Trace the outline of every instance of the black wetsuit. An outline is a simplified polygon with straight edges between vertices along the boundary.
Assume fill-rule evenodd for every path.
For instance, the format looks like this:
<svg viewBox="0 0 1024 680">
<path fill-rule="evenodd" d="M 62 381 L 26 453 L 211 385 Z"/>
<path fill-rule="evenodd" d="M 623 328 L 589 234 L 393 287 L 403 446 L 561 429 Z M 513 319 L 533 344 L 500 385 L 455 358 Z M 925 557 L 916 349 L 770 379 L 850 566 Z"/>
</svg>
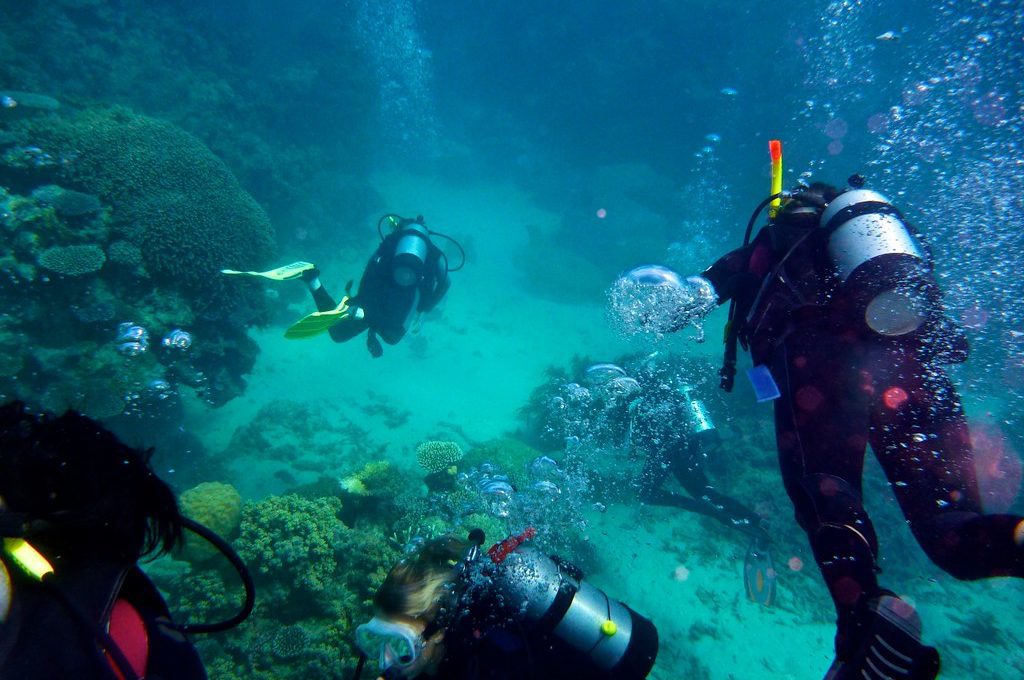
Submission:
<svg viewBox="0 0 1024 680">
<path fill-rule="evenodd" d="M 824 257 L 828 234 L 820 228 L 799 244 L 780 268 L 779 263 L 794 241 L 773 235 L 774 226 L 763 229 L 749 246 L 726 254 L 703 274 L 714 286 L 721 303 L 734 298 L 737 305 L 736 323 L 745 323 L 740 336 L 748 343 L 754 363 L 767 365 L 782 395 L 774 403 L 777 446 L 783 481 L 839 613 L 837 649 L 843 657 L 846 625 L 855 625 L 859 603 L 880 593 L 876 577 L 877 537 L 861 501 L 863 463 L 867 445 L 871 445 L 917 541 L 933 562 L 960 580 L 1002 575 L 1024 576 L 1024 559 L 1012 536 L 1021 516 L 984 514 L 975 473 L 971 440 L 958 393 L 940 365 L 966 359 L 966 338 L 943 314 L 936 284 L 928 274 L 924 286 L 929 305 L 925 323 L 916 331 L 900 337 L 884 337 L 867 328 L 862 306 L 829 283 Z"/>
<path fill-rule="evenodd" d="M 367 263 L 356 295 L 349 300 L 350 308 L 361 308 L 365 314 L 360 320 L 352 314 L 328 329 L 334 342 L 345 342 L 369 329 L 368 345 L 376 356 L 374 345 L 380 346 L 375 339 L 377 335 L 387 343 L 393 345 L 399 342 L 407 331 L 415 313 L 431 311 L 440 301 L 450 286 L 446 259 L 442 251 L 432 242 L 428 242 L 428 251 L 423 271 L 415 285 L 399 286 L 393 278 L 392 261 L 397 243 L 402 235 L 402 231 L 395 231 L 385 237 Z M 321 286 L 312 292 L 318 311 L 329 311 L 337 308 L 337 301 Z"/>
</svg>

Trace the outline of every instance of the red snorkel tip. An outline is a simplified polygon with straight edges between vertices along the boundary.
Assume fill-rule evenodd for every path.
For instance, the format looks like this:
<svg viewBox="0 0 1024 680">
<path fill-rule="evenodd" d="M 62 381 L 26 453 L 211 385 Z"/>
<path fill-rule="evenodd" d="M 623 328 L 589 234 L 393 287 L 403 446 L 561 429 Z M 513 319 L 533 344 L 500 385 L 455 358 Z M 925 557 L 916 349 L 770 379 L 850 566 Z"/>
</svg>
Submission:
<svg viewBox="0 0 1024 680">
<path fill-rule="evenodd" d="M 781 160 L 782 150 L 782 145 L 780 140 L 769 140 L 769 148 L 771 159 L 773 162 Z"/>
</svg>

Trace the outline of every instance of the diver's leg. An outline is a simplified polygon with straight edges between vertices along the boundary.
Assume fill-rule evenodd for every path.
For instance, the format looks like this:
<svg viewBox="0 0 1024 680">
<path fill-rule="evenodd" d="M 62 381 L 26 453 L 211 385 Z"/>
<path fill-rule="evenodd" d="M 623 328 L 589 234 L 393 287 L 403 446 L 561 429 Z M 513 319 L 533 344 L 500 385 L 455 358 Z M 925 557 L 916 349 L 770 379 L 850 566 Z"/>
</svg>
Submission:
<svg viewBox="0 0 1024 680">
<path fill-rule="evenodd" d="M 971 580 L 994 576 L 1024 576 L 1024 552 L 1015 539 L 1024 529 L 1024 517 L 1006 514 L 984 514 L 975 471 L 973 450 L 967 423 L 957 391 L 944 371 L 934 366 L 921 365 L 911 354 L 894 351 L 880 357 L 872 406 L 871 443 L 913 532 L 922 548 L 934 563 L 958 579 Z"/>
<path fill-rule="evenodd" d="M 699 443 L 693 442 L 675 447 L 670 452 L 671 460 L 670 464 L 673 474 L 679 483 L 703 508 L 698 511 L 713 517 L 725 525 L 766 540 L 767 535 L 755 513 L 740 502 L 716 490 L 709 482 L 703 468 L 703 459 Z"/>
<path fill-rule="evenodd" d="M 880 591 L 875 574 L 877 538 L 861 500 L 861 477 L 868 436 L 868 404 L 857 363 L 855 339 L 831 335 L 789 338 L 776 352 L 771 369 L 782 396 L 775 401 L 776 439 L 784 485 L 794 505 L 797 521 L 807 533 L 813 554 L 832 597 L 838 614 L 837 651 L 841 658 L 852 653 L 859 628 L 859 614 L 868 598 L 876 597 Z"/>
<path fill-rule="evenodd" d="M 319 277 L 319 269 L 315 267 L 302 273 L 301 278 L 306 284 L 317 307 L 318 311 L 322 312 L 335 310 L 338 304 L 326 290 L 322 284 Z"/>
</svg>

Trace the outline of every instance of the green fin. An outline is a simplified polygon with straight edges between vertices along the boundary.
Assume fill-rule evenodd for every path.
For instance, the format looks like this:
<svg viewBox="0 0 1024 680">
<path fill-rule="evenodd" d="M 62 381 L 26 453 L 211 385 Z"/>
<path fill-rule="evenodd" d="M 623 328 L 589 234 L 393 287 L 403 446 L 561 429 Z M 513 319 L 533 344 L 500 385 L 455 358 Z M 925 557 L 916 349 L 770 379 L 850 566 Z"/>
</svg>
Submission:
<svg viewBox="0 0 1024 680">
<path fill-rule="evenodd" d="M 264 272 L 246 271 L 242 271 L 227 269 L 222 269 L 220 273 L 230 275 L 243 275 L 260 277 L 278 281 L 284 281 L 297 278 L 306 271 L 315 268 L 314 264 L 302 261 L 298 261 L 293 263 Z"/>
<path fill-rule="evenodd" d="M 284 337 L 290 339 L 303 339 L 313 337 L 324 332 L 337 323 L 349 316 L 346 296 L 334 310 L 311 313 L 286 329 Z"/>
</svg>

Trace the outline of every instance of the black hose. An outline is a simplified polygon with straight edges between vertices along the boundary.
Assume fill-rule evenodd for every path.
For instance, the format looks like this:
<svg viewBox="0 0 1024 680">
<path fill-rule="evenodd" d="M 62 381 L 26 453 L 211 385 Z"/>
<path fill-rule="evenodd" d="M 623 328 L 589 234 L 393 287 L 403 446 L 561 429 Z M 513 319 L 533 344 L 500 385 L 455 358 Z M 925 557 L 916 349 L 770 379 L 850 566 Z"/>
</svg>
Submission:
<svg viewBox="0 0 1024 680">
<path fill-rule="evenodd" d="M 205 624 L 184 624 L 175 627 L 182 632 L 203 634 L 224 631 L 235 627 L 242 623 L 252 612 L 255 602 L 255 587 L 252 576 L 244 562 L 233 548 L 221 537 L 206 527 L 193 520 L 182 516 L 182 525 L 186 528 L 208 541 L 224 555 L 235 569 L 241 578 L 245 591 L 245 600 L 241 610 L 230 618 L 220 622 Z"/>
<path fill-rule="evenodd" d="M 734 297 L 730 302 L 727 320 L 723 365 L 720 371 L 720 387 L 727 392 L 732 392 L 736 373 L 737 353 L 737 343 L 739 331 L 736 321 L 736 302 Z M 767 197 L 760 202 L 753 211 L 746 227 L 742 247 L 746 247 L 749 243 L 754 225 L 763 209 L 774 200 L 783 196 L 787 192 L 778 192 Z"/>
</svg>

